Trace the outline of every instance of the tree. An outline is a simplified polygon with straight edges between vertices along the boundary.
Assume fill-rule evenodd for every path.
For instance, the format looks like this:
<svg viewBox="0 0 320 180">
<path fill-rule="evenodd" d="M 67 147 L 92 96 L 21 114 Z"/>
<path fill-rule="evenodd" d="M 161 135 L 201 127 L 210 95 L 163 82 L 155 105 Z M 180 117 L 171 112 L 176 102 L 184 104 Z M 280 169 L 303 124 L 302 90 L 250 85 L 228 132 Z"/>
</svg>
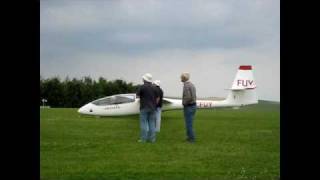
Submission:
<svg viewBox="0 0 320 180">
<path fill-rule="evenodd" d="M 39 91 L 42 93 L 42 97 L 41 98 L 47 99 L 49 105 L 53 107 L 63 107 L 64 102 L 63 99 L 63 88 L 58 77 L 53 77 L 55 78 L 48 79 L 43 81 L 41 86 L 42 90 Z"/>
<path fill-rule="evenodd" d="M 139 85 L 135 86 L 131 83 L 128 83 L 123 80 L 119 79 L 112 81 L 108 81 L 102 77 L 99 78 L 98 81 L 92 80 L 91 77 L 86 76 L 80 80 L 73 78 L 71 81 L 68 76 L 62 81 L 57 77 L 45 79 L 40 75 L 40 106 L 43 98 L 48 100 L 47 104 L 53 107 L 72 107 L 77 108 L 87 103 L 96 99 L 115 94 L 131 93 L 135 93 Z"/>
</svg>

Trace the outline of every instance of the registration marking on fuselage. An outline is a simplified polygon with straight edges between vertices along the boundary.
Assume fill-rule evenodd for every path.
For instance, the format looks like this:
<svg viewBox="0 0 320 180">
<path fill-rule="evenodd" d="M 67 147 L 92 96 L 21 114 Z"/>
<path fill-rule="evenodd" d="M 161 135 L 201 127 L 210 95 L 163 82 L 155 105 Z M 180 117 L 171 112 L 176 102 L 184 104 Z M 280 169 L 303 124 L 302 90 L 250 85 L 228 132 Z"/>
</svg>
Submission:
<svg viewBox="0 0 320 180">
<path fill-rule="evenodd" d="M 118 105 L 111 105 L 113 106 L 108 106 L 104 108 L 105 110 L 116 109 L 120 109 L 120 106 Z"/>
</svg>

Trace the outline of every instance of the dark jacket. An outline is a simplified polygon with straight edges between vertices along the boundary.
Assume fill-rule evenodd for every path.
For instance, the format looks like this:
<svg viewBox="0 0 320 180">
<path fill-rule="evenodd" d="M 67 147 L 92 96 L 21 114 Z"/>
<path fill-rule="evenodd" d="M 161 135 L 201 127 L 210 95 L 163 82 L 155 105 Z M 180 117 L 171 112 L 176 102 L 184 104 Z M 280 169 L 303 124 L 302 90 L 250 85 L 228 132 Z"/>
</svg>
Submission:
<svg viewBox="0 0 320 180">
<path fill-rule="evenodd" d="M 156 108 L 156 99 L 158 96 L 157 90 L 156 89 L 151 83 L 145 82 L 138 90 L 136 94 L 139 98 L 140 96 L 140 110 L 143 109 L 148 109 L 155 110 Z"/>
<path fill-rule="evenodd" d="M 161 108 L 162 107 L 163 95 L 163 90 L 158 86 L 156 86 L 157 94 L 158 92 L 159 101 L 156 107 L 160 107 Z"/>
</svg>

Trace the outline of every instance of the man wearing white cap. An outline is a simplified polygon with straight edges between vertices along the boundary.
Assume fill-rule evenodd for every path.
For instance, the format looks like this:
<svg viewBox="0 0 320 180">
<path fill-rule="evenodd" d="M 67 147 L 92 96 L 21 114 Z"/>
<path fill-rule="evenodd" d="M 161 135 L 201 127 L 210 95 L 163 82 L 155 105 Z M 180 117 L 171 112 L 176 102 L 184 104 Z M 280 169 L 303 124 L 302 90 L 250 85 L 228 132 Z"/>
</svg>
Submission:
<svg viewBox="0 0 320 180">
<path fill-rule="evenodd" d="M 140 138 L 138 141 L 143 143 L 148 141 L 154 143 L 156 140 L 156 133 L 155 129 L 156 119 L 156 107 L 158 95 L 156 90 L 154 86 L 152 84 L 152 76 L 150 73 L 146 73 L 142 78 L 144 83 L 138 90 L 136 94 L 140 99 L 140 127 L 141 131 Z"/>
<path fill-rule="evenodd" d="M 155 85 L 158 92 L 159 97 L 159 101 L 157 102 L 156 117 L 156 132 L 160 132 L 161 120 L 161 111 L 162 107 L 163 95 L 163 91 L 160 87 L 160 80 L 155 80 L 154 82 L 154 86 Z"/>
</svg>

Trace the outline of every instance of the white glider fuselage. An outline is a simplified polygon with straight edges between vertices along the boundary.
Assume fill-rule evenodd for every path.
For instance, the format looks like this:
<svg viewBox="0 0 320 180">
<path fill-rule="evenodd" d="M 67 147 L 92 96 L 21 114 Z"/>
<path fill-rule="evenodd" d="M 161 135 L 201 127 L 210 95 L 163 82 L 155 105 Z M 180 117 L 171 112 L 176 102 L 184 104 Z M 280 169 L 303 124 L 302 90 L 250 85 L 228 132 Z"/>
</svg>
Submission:
<svg viewBox="0 0 320 180">
<path fill-rule="evenodd" d="M 225 107 L 238 107 L 246 105 L 254 104 L 258 103 L 255 87 L 256 87 L 253 77 L 252 70 L 251 66 L 240 66 L 232 85 L 229 94 L 225 100 L 197 100 L 196 105 L 198 109 Z M 119 94 L 102 98 L 89 103 L 81 107 L 78 111 L 81 114 L 100 116 L 117 116 L 139 114 L 140 112 L 140 99 L 134 94 Z M 183 109 L 182 99 L 177 99 L 165 97 L 164 96 L 162 109 L 163 111 L 179 109 Z"/>
</svg>

